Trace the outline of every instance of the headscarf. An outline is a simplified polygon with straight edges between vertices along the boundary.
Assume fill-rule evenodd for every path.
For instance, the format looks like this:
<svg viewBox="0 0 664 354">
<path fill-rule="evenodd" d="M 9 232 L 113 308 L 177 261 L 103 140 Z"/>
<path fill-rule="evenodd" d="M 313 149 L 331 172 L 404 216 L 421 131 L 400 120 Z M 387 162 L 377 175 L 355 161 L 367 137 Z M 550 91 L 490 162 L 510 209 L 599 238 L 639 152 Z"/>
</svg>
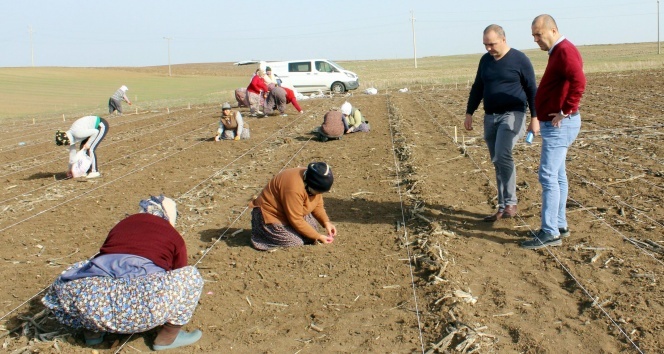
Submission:
<svg viewBox="0 0 664 354">
<path fill-rule="evenodd" d="M 70 145 L 71 143 L 69 138 L 65 132 L 58 130 L 55 134 L 55 141 L 56 145 L 60 146 L 65 145 Z"/>
<path fill-rule="evenodd" d="M 139 204 L 141 214 L 142 213 L 148 213 L 153 215 L 158 216 L 170 222 L 172 226 L 175 226 L 177 215 L 177 211 L 176 204 L 171 198 L 165 197 L 162 193 L 162 195 L 156 197 L 151 195 L 149 199 L 141 200 Z"/>
<path fill-rule="evenodd" d="M 307 169 L 304 173 L 304 178 L 305 185 L 314 190 L 320 192 L 327 192 L 331 189 L 333 182 L 334 178 L 330 167 L 327 163 L 323 162 L 313 162 L 308 165 Z"/>
<path fill-rule="evenodd" d="M 352 105 L 348 102 L 346 101 L 341 107 L 341 113 L 347 116 L 350 115 L 352 109 Z"/>
</svg>

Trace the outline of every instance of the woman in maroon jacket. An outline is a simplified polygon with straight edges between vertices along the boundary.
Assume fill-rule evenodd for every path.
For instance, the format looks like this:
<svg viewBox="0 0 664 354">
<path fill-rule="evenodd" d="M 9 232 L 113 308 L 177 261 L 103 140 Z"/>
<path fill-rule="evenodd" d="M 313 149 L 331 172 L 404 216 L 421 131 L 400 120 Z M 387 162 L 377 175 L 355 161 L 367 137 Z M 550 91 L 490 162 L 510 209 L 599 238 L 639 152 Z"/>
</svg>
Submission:
<svg viewBox="0 0 664 354">
<path fill-rule="evenodd" d="M 153 344 L 153 350 L 170 349 L 191 344 L 199 340 L 202 335 L 201 331 L 184 332 L 180 328 L 189 322 L 195 309 L 203 287 L 203 280 L 197 269 L 187 265 L 187 253 L 184 240 L 174 227 L 177 214 L 175 202 L 161 195 L 139 203 L 143 212 L 129 216 L 112 228 L 98 254 L 92 259 L 77 263 L 65 270 L 50 287 L 42 301 L 55 315 L 58 322 L 76 329 L 82 329 L 87 345 L 96 345 L 102 343 L 106 332 L 126 334 L 144 332 L 162 325 Z"/>
</svg>

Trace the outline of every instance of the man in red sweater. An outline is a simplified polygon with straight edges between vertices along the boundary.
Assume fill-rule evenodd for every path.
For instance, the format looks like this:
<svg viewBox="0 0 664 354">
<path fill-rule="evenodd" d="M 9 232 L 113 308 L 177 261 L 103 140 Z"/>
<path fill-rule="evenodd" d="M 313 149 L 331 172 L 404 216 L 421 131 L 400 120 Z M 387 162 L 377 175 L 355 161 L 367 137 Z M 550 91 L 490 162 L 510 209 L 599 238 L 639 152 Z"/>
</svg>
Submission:
<svg viewBox="0 0 664 354">
<path fill-rule="evenodd" d="M 523 242 L 521 246 L 527 249 L 536 249 L 548 246 L 558 246 L 562 244 L 561 239 L 570 235 L 565 213 L 566 202 L 568 194 L 568 183 L 565 162 L 568 149 L 578 135 L 581 125 L 579 106 L 586 84 L 581 54 L 574 45 L 559 33 L 555 20 L 549 15 L 544 14 L 538 16 L 533 20 L 531 28 L 534 41 L 549 54 L 549 60 L 535 96 L 535 106 L 538 119 L 532 119 L 528 130 L 541 135 L 542 145 L 538 178 L 542 186 L 541 228 L 535 234 L 533 239 Z"/>
</svg>

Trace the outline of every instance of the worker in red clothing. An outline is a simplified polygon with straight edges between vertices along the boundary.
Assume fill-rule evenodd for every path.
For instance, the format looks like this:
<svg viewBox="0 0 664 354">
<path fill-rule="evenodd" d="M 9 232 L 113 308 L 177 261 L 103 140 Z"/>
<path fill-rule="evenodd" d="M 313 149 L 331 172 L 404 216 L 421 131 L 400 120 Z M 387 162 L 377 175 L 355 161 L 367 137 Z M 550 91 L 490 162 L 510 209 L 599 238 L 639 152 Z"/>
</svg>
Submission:
<svg viewBox="0 0 664 354">
<path fill-rule="evenodd" d="M 549 59 L 535 97 L 535 106 L 538 119 L 532 119 L 528 130 L 541 135 L 542 141 L 538 178 L 542 188 L 541 227 L 534 235 L 532 239 L 521 243 L 522 248 L 537 249 L 549 246 L 560 246 L 563 238 L 571 236 L 566 217 L 566 207 L 569 187 L 566 172 L 566 156 L 569 148 L 579 134 L 581 125 L 581 116 L 579 110 L 580 102 L 586 86 L 586 78 L 584 73 L 582 56 L 576 47 L 559 32 L 555 21 L 550 15 L 544 14 L 536 17 L 531 24 L 532 36 L 541 49 L 548 52 Z"/>
<path fill-rule="evenodd" d="M 266 102 L 265 107 L 265 114 L 272 114 L 275 108 L 279 111 L 282 116 L 288 116 L 285 112 L 285 108 L 288 103 L 292 103 L 295 109 L 302 115 L 303 111 L 299 105 L 295 96 L 294 91 L 289 88 L 285 87 L 276 86 L 270 90 Z"/>
<path fill-rule="evenodd" d="M 128 216 L 113 227 L 95 257 L 72 265 L 61 274 L 51 286 L 42 301 L 60 323 L 82 331 L 86 344 L 92 346 L 102 344 L 106 333 L 119 333 L 124 334 L 145 332 L 158 327 L 157 335 L 153 343 L 153 350 L 165 350 L 193 344 L 202 337 L 201 330 L 185 331 L 180 329 L 191 320 L 203 289 L 203 279 L 196 267 L 188 265 L 187 251 L 184 239 L 174 227 L 177 216 L 176 202 L 162 195 L 158 197 L 153 196 L 140 202 L 141 213 Z"/>
<path fill-rule="evenodd" d="M 250 109 L 250 113 L 251 117 L 262 116 L 265 114 L 261 112 L 260 107 L 262 106 L 261 101 L 267 98 L 268 93 L 269 89 L 265 82 L 263 78 L 265 75 L 264 70 L 258 69 L 252 79 L 246 91 L 247 95 L 247 99 L 249 104 Z"/>
</svg>

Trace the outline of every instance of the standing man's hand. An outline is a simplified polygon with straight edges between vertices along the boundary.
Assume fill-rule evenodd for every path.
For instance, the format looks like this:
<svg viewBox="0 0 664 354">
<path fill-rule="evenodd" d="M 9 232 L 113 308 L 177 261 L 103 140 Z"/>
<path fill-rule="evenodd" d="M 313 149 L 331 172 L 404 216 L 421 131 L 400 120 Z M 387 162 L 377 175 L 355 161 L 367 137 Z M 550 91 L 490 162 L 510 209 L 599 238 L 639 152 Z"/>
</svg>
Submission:
<svg viewBox="0 0 664 354">
<path fill-rule="evenodd" d="M 566 117 L 566 116 L 559 112 L 560 113 L 553 113 L 549 114 L 549 116 L 553 116 L 552 125 L 554 127 L 559 128 L 561 125 L 562 120 Z"/>
<path fill-rule="evenodd" d="M 466 114 L 465 120 L 464 122 L 464 126 L 466 130 L 473 130 L 472 123 L 472 115 L 470 114 Z"/>
<path fill-rule="evenodd" d="M 540 126 L 539 121 L 537 118 L 538 117 L 532 117 L 529 125 L 527 129 L 527 131 L 534 132 L 532 133 L 536 136 L 539 135 L 540 130 Z"/>
</svg>

